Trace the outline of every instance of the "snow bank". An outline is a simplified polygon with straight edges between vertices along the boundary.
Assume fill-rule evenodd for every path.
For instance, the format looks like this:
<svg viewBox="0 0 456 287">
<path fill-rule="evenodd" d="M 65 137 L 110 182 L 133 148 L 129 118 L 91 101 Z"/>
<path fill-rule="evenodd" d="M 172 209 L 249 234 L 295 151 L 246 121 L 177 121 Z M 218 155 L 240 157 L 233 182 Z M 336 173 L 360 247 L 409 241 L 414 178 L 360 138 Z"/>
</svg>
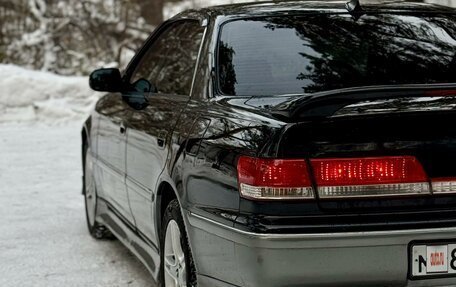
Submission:
<svg viewBox="0 0 456 287">
<path fill-rule="evenodd" d="M 11 122 L 35 122 L 58 123 L 77 120 L 81 120 L 89 114 L 99 94 L 91 90 L 88 85 L 88 77 L 75 77 L 61 76 L 46 72 L 28 70 L 17 66 L 0 64 L 0 123 Z"/>
</svg>

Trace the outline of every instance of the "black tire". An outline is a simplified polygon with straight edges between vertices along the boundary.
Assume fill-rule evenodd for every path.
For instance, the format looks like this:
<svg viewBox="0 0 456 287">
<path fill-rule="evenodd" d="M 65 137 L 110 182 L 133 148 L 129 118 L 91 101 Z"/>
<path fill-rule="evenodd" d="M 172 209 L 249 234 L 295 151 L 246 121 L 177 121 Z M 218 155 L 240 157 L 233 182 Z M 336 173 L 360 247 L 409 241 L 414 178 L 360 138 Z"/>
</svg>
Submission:
<svg viewBox="0 0 456 287">
<path fill-rule="evenodd" d="M 181 246 L 185 256 L 187 284 L 188 287 L 196 287 L 197 285 L 196 271 L 190 247 L 188 242 L 188 238 L 185 227 L 180 208 L 179 204 L 177 199 L 173 199 L 168 205 L 165 210 L 162 222 L 162 226 L 160 236 L 160 255 L 161 261 L 159 279 L 159 286 L 163 287 L 167 287 L 165 284 L 165 267 L 164 269 L 165 261 L 164 255 L 165 245 L 165 238 L 167 229 L 169 223 L 173 220 L 177 223 L 181 236 L 180 240 Z"/>
<path fill-rule="evenodd" d="M 105 239 L 113 239 L 114 237 L 110 231 L 103 225 L 99 223 L 96 219 L 98 208 L 98 199 L 96 189 L 94 184 L 93 186 L 93 190 L 89 192 L 87 189 L 87 181 L 89 177 L 93 181 L 93 174 L 87 171 L 87 162 L 90 150 L 86 143 L 84 147 L 83 168 L 84 173 L 83 182 L 83 190 L 86 220 L 89 233 L 92 237 L 98 240 Z M 88 197 L 90 193 L 90 201 L 95 201 L 90 205 Z M 89 218 L 89 212 L 93 218 Z"/>
</svg>

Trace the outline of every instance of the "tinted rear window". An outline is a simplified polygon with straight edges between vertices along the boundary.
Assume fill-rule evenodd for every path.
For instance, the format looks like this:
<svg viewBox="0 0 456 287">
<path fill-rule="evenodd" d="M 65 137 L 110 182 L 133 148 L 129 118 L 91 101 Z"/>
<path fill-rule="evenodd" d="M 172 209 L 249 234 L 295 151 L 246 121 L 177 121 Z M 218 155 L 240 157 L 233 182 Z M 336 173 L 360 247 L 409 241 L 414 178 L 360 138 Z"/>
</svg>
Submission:
<svg viewBox="0 0 456 287">
<path fill-rule="evenodd" d="M 268 17 L 231 21 L 222 26 L 218 47 L 218 66 L 219 88 L 224 95 L 268 95 L 306 93 L 359 86 L 405 84 L 448 83 L 456 82 L 456 14 L 446 15 L 428 14 L 424 15 L 372 14 L 365 15 L 356 21 L 348 14 L 322 14 L 318 15 Z"/>
</svg>

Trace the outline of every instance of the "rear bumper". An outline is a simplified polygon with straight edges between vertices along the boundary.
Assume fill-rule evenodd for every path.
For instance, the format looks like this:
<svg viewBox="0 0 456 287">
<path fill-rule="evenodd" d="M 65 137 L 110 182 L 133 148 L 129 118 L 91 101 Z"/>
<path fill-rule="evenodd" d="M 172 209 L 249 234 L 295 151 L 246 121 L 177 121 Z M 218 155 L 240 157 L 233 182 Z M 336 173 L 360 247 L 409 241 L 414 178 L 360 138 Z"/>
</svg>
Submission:
<svg viewBox="0 0 456 287">
<path fill-rule="evenodd" d="M 264 287 L 297 286 L 456 286 L 456 278 L 446 279 L 416 280 L 408 280 L 408 248 L 411 241 L 422 240 L 435 240 L 439 239 L 456 240 L 456 227 L 431 229 L 338 233 L 306 234 L 260 234 L 243 231 L 217 222 L 199 215 L 187 212 L 188 228 L 189 237 L 199 275 L 200 286 L 260 286 Z"/>
</svg>

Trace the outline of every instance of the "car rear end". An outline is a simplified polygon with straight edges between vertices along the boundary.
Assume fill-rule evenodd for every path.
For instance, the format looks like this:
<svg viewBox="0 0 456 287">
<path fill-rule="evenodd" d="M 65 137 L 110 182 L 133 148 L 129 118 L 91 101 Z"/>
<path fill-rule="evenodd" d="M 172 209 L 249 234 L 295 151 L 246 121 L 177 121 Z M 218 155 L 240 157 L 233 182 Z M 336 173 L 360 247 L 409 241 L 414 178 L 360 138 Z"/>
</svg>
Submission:
<svg viewBox="0 0 456 287">
<path fill-rule="evenodd" d="M 447 107 L 456 104 L 456 91 L 448 91 L 448 95 L 437 98 L 412 98 L 402 99 L 403 104 L 409 106 L 415 105 L 414 111 L 395 113 L 388 110 L 391 100 L 363 102 L 361 110 L 352 106 L 342 109 L 335 115 L 323 119 L 289 124 L 280 141 L 277 158 L 269 159 L 241 156 L 238 162 L 238 175 L 242 199 L 240 207 L 241 213 L 235 227 L 243 231 L 254 233 L 252 239 L 238 245 L 238 256 L 250 266 L 264 267 L 255 276 L 261 280 L 260 286 L 297 286 L 306 282 L 311 286 L 336 284 L 341 285 L 404 286 L 427 285 L 442 282 L 456 284 L 453 279 L 433 279 L 452 277 L 456 271 L 456 185 L 456 129 L 452 123 L 456 121 L 456 112 Z M 429 112 L 431 105 L 437 109 Z"/>
<path fill-rule="evenodd" d="M 262 110 L 283 121 L 283 127 L 256 153 L 240 153 L 236 160 L 237 186 L 240 196 L 239 213 L 231 227 L 195 214 L 189 216 L 190 224 L 196 228 L 190 236 L 209 244 L 201 259 L 214 263 L 211 275 L 201 277 L 202 282 L 222 286 L 456 286 L 456 125 L 456 17 L 454 11 L 426 13 L 405 10 L 400 12 L 365 12 L 358 20 L 347 14 L 312 15 L 291 17 L 245 19 L 221 29 L 219 53 L 221 69 L 220 93 L 232 96 L 242 96 L 296 94 L 277 105 Z M 285 46 L 293 33 L 298 38 L 288 42 L 293 50 L 306 59 L 301 67 L 293 67 L 293 56 L 280 54 L 281 46 Z M 259 46 L 253 49 L 249 46 L 247 24 L 250 20 Z M 226 261 L 221 265 L 213 260 L 216 248 Z M 262 67 L 258 76 L 242 65 Z M 254 52 L 264 57 L 261 63 L 248 55 Z M 268 35 L 276 36 L 280 43 L 273 43 Z"/>
<path fill-rule="evenodd" d="M 220 257 L 233 264 L 220 272 L 236 279 L 239 286 L 454 286 L 456 282 L 456 222 L 456 128 L 453 124 L 456 119 L 456 112 L 447 107 L 456 105 L 456 90 L 438 98 L 402 99 L 409 106 L 415 105 L 415 111 L 406 113 L 381 112 L 390 104 L 389 100 L 364 102 L 362 110 L 349 106 L 337 114 L 323 119 L 289 123 L 282 133 L 276 157 L 241 155 L 237 162 L 239 190 L 241 196 L 240 213 L 233 226 L 228 226 L 193 215 L 189 216 L 193 225 L 209 232 L 195 236 L 202 242 L 216 244 Z M 206 250 L 213 255 L 214 246 L 206 246 Z"/>
</svg>

